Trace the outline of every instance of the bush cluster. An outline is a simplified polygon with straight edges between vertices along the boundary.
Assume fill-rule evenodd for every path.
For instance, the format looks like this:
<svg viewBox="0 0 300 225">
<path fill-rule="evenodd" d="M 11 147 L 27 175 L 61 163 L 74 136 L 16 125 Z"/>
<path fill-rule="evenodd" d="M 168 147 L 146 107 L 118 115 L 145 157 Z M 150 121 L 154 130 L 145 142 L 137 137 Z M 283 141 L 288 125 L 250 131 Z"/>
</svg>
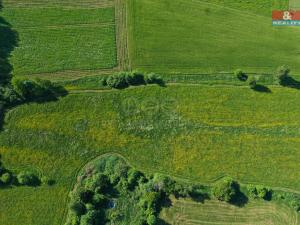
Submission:
<svg viewBox="0 0 300 225">
<path fill-rule="evenodd" d="M 48 80 L 36 79 L 31 80 L 26 78 L 22 78 L 16 77 L 12 79 L 12 86 L 14 90 L 19 96 L 22 100 L 27 101 L 42 101 L 55 100 L 57 97 L 62 96 L 67 94 L 66 90 L 61 86 L 55 84 Z"/>
<path fill-rule="evenodd" d="M 217 182 L 212 188 L 212 195 L 216 198 L 221 201 L 229 202 L 229 203 L 233 202 L 236 198 L 238 193 L 240 192 L 238 183 L 232 179 L 228 177 L 225 178 Z"/>
<path fill-rule="evenodd" d="M 270 188 L 262 186 L 263 185 L 248 185 L 247 187 L 248 195 L 250 198 L 255 199 L 259 198 L 262 199 L 267 200 L 271 200 L 272 190 Z"/>
<path fill-rule="evenodd" d="M 49 181 L 45 176 L 41 179 L 34 173 L 32 171 L 26 170 L 21 171 L 17 174 L 16 174 L 9 170 L 4 167 L 0 160 L 0 186 L 4 187 L 12 185 L 19 186 L 37 186 L 41 184 L 41 183 L 51 185 Z M 49 182 L 42 182 L 46 180 Z"/>
<path fill-rule="evenodd" d="M 131 86 L 136 86 L 140 85 L 153 84 L 164 85 L 164 82 L 162 78 L 158 75 L 154 73 L 152 73 L 145 75 L 143 73 L 135 72 L 119 72 L 121 73 L 114 74 L 102 79 L 101 84 L 103 86 L 107 86 L 111 88 L 119 89 L 123 89 L 128 87 Z"/>
<path fill-rule="evenodd" d="M 238 70 L 234 71 L 234 75 L 241 81 L 247 81 L 248 77 L 248 75 L 240 69 L 236 69 Z"/>
<path fill-rule="evenodd" d="M 86 173 L 81 181 L 79 186 L 70 194 L 69 215 L 67 225 L 89 225 L 111 223 L 116 223 L 123 218 L 123 213 L 119 209 L 107 210 L 111 207 L 113 193 L 120 193 L 120 195 L 135 199 L 138 206 L 139 210 L 134 213 L 139 216 L 135 220 L 135 224 L 153 225 L 157 223 L 157 218 L 160 211 L 162 202 L 171 194 L 184 197 L 194 194 L 199 193 L 199 188 L 194 188 L 193 186 L 181 184 L 166 176 L 158 174 L 147 177 L 142 173 L 128 166 L 122 160 L 112 157 L 105 159 L 105 163 L 98 166 L 99 170 Z"/>
</svg>

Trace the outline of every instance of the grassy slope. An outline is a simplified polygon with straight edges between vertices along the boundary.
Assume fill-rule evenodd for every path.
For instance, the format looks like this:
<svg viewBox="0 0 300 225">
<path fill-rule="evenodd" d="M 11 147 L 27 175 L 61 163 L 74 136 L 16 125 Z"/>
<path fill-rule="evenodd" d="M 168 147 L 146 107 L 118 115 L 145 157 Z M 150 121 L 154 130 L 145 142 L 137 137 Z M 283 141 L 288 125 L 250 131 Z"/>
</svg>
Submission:
<svg viewBox="0 0 300 225">
<path fill-rule="evenodd" d="M 188 73 L 226 71 L 231 71 L 237 68 L 241 68 L 253 72 L 273 72 L 278 65 L 286 64 L 290 65 L 293 69 L 299 72 L 300 68 L 300 48 L 297 44 L 300 34 L 300 30 L 293 28 L 277 28 L 271 26 L 271 17 L 262 15 L 254 15 L 249 12 L 242 11 L 204 2 L 199 0 L 188 1 L 184 0 L 173 1 L 169 0 L 157 1 L 159 0 L 130 0 L 130 43 L 129 41 L 131 62 L 134 68 L 150 71 L 167 72 L 183 72 Z M 271 6 L 263 10 L 270 11 Z"/>
<path fill-rule="evenodd" d="M 152 87 L 128 89 L 121 92 L 117 91 L 71 95 L 57 102 L 25 105 L 15 109 L 8 114 L 5 129 L 0 135 L 0 152 L 3 156 L 3 162 L 10 168 L 16 168 L 28 165 L 37 168 L 46 175 L 58 181 L 55 186 L 47 188 L 16 188 L 4 190 L 0 201 L 9 203 L 0 206 L 0 225 L 4 220 L 6 225 L 18 224 L 18 218 L 24 218 L 24 224 L 36 225 L 45 224 L 51 220 L 53 225 L 59 224 L 65 209 L 65 198 L 75 179 L 76 170 L 88 160 L 106 152 L 117 152 L 122 154 L 135 166 L 142 170 L 166 173 L 187 178 L 193 181 L 210 182 L 221 175 L 228 174 L 243 182 L 262 183 L 266 185 L 284 187 L 300 190 L 299 175 L 299 117 L 300 107 L 297 103 L 300 94 L 298 90 L 283 88 L 272 88 L 272 94 L 257 93 L 243 87 L 171 86 L 167 88 Z M 15 216 L 15 207 L 17 203 L 22 210 Z"/>
<path fill-rule="evenodd" d="M 269 224 L 276 225 L 298 225 L 296 213 L 287 207 L 259 201 L 252 202 L 242 208 L 235 207 L 222 202 L 210 201 L 206 201 L 205 204 L 199 203 L 189 200 L 180 200 L 172 199 L 172 207 L 164 209 L 161 214 L 161 218 L 169 224 L 172 225 L 194 225 L 198 224 L 205 225 L 220 225 L 224 224 L 229 225 L 237 224 L 244 225 L 248 224 L 263 225 Z"/>
<path fill-rule="evenodd" d="M 68 70 L 81 70 L 94 69 L 111 68 L 116 66 L 116 47 L 114 17 L 114 7 L 111 5 L 104 9 L 99 3 L 86 8 L 83 1 L 83 8 L 75 7 L 70 3 L 64 1 L 54 7 L 44 2 L 42 8 L 38 5 L 31 4 L 27 5 L 25 3 L 21 6 L 10 1 L 4 1 L 4 9 L 1 14 L 12 26 L 19 34 L 19 47 L 13 52 L 11 60 L 16 75 L 27 75 L 39 73 L 43 73 L 56 72 Z"/>
</svg>

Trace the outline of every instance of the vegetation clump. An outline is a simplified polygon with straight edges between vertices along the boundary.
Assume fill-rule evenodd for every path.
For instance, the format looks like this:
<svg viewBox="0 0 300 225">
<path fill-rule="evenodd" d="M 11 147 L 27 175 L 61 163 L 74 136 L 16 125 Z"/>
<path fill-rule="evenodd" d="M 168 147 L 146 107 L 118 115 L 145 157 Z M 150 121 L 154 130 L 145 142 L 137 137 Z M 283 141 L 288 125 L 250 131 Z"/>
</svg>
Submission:
<svg viewBox="0 0 300 225">
<path fill-rule="evenodd" d="M 158 174 L 147 176 L 140 172 L 130 167 L 120 158 L 114 156 L 110 156 L 104 158 L 93 164 L 93 171 L 87 169 L 81 176 L 80 182 L 70 194 L 69 213 L 68 219 L 65 225 L 88 225 L 114 223 L 124 222 L 126 224 L 139 224 L 152 225 L 157 224 L 158 219 L 158 215 L 163 205 L 171 194 L 175 195 L 179 192 L 184 194 L 180 195 L 186 197 L 198 188 L 192 188 L 188 185 L 179 183 L 164 175 Z"/>
<path fill-rule="evenodd" d="M 152 73 L 145 75 L 144 74 L 139 72 L 134 71 L 132 72 L 121 72 L 114 74 L 102 79 L 101 81 L 101 85 L 103 86 L 107 86 L 111 88 L 119 89 L 123 89 L 128 87 L 131 86 L 136 86 L 149 84 L 153 84 L 164 85 L 164 82 L 162 78 L 156 74 Z"/>
<path fill-rule="evenodd" d="M 271 200 L 272 190 L 270 188 L 262 186 L 263 185 L 248 185 L 247 188 L 248 194 L 250 198 L 255 199 L 259 198 L 262 199 L 267 200 Z"/>
<path fill-rule="evenodd" d="M 232 179 L 228 177 L 225 178 L 217 182 L 212 188 L 212 193 L 214 197 L 221 201 L 229 202 L 229 203 L 234 201 L 236 199 L 237 195 L 239 192 L 239 186 L 237 182 Z"/>
<path fill-rule="evenodd" d="M 276 71 L 276 75 L 280 84 L 282 84 L 282 82 L 283 82 L 289 77 L 290 69 L 288 66 L 284 65 L 279 67 L 278 67 Z"/>
<path fill-rule="evenodd" d="M 247 81 L 248 77 L 248 75 L 240 69 L 238 69 L 234 71 L 234 75 L 241 81 Z"/>
</svg>

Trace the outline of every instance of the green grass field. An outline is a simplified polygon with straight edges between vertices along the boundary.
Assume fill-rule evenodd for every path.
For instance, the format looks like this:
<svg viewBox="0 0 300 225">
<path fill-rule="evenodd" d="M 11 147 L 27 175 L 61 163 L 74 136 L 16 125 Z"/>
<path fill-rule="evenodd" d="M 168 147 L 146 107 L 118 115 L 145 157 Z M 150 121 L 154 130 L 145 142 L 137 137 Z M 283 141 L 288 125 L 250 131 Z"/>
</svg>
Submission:
<svg viewBox="0 0 300 225">
<path fill-rule="evenodd" d="M 0 135 L 1 149 L 4 164 L 9 168 L 16 168 L 30 165 L 56 181 L 56 185 L 48 188 L 21 188 L 4 190 L 5 194 L 1 195 L 0 201 L 5 202 L 10 199 L 9 203 L 1 206 L 0 224 L 5 221 L 7 225 L 17 224 L 17 218 L 24 218 L 24 224 L 37 225 L 51 220 L 53 224 L 58 224 L 63 217 L 66 206 L 66 196 L 75 181 L 76 171 L 89 160 L 104 153 L 113 152 L 119 153 L 128 159 L 130 163 L 142 171 L 159 172 L 203 183 L 209 183 L 226 174 L 246 183 L 258 183 L 270 186 L 300 190 L 299 171 L 299 104 L 296 104 L 300 91 L 293 89 L 274 87 L 271 94 L 255 92 L 245 87 L 217 86 L 219 87 L 175 85 L 166 88 L 156 87 L 135 88 L 121 91 L 107 91 L 96 93 L 84 93 L 72 94 L 56 102 L 44 104 L 32 104 L 20 106 L 7 114 L 5 129 Z M 14 216 L 17 209 L 19 217 Z M 39 200 L 30 202 L 30 198 Z M 35 212 L 30 215 L 26 211 Z M 46 212 L 49 216 L 43 217 Z M 15 208 L 16 201 L 19 206 Z"/>
<path fill-rule="evenodd" d="M 157 172 L 194 182 L 209 184 L 227 174 L 240 182 L 266 185 L 275 189 L 300 192 L 299 170 L 300 156 L 300 120 L 299 89 L 279 86 L 271 73 L 281 64 L 290 64 L 295 79 L 299 80 L 300 63 L 299 28 L 271 27 L 271 9 L 287 8 L 287 0 L 267 0 L 245 1 L 223 0 L 127 0 L 127 19 L 123 4 L 118 11 L 114 5 L 122 1 L 104 0 L 21 0 L 3 0 L 4 7 L 0 14 L 19 34 L 19 42 L 10 59 L 16 76 L 41 77 L 60 81 L 70 90 L 76 90 L 60 100 L 52 102 L 24 104 L 7 112 L 4 127 L 0 134 L 0 152 L 4 166 L 17 172 L 27 167 L 56 181 L 53 186 L 5 188 L 0 190 L 0 225 L 3 225 L 39 225 L 63 225 L 66 217 L 68 194 L 75 184 L 77 174 L 87 162 L 106 153 L 118 153 L 139 170 L 152 173 Z M 162 212 L 161 218 L 173 225 L 174 217 L 179 219 L 179 224 L 214 224 L 297 225 L 297 215 L 286 207 L 274 203 L 252 202 L 244 208 L 237 208 L 217 202 L 209 201 L 202 205 L 188 200 L 174 200 L 174 206 Z M 155 86 L 135 87 L 124 90 L 108 90 L 99 85 L 102 76 L 129 66 L 133 69 L 161 73 L 168 83 L 166 88 Z M 245 83 L 238 81 L 230 72 L 236 68 L 262 75 L 259 80 L 260 84 L 269 85 L 269 92 L 255 92 Z M 124 58 L 124 65 L 120 65 L 120 58 Z M 65 80 L 79 77 L 79 80 Z M 127 56 L 127 47 L 129 51 L 129 60 Z"/>
<path fill-rule="evenodd" d="M 299 73 L 300 67 L 299 45 L 297 44 L 300 33 L 299 29 L 282 27 L 278 28 L 271 26 L 271 1 L 264 1 L 269 3 L 269 7 L 265 6 L 260 10 L 270 15 L 256 15 L 257 12 L 251 12 L 251 7 L 248 11 L 243 11 L 247 4 L 242 2 L 234 4 L 234 9 L 230 8 L 232 1 L 225 1 L 220 5 L 213 4 L 197 0 L 191 1 L 179 0 L 175 2 L 170 0 L 159 1 L 155 0 L 129 0 L 130 24 L 129 47 L 132 67 L 147 71 L 153 71 L 171 73 L 189 73 L 231 71 L 238 68 L 251 72 L 273 72 L 279 65 L 286 64 L 290 65 L 292 69 Z M 224 3 L 228 3 L 225 8 Z"/>
<path fill-rule="evenodd" d="M 161 214 L 161 219 L 171 225 L 223 225 L 221 224 L 232 225 L 236 224 L 245 225 L 251 224 L 260 225 L 298 225 L 297 214 L 293 211 L 286 207 L 281 205 L 277 205 L 270 203 L 256 201 L 248 204 L 244 207 L 240 208 L 216 201 L 208 201 L 204 203 L 197 203 L 193 201 L 180 199 L 181 200 L 172 199 L 172 206 L 163 210 Z"/>
<path fill-rule="evenodd" d="M 29 1 L 19 4 L 14 1 L 7 0 L 3 2 L 4 8 L 1 14 L 4 18 L 19 34 L 19 41 L 18 46 L 13 53 L 11 59 L 11 63 L 14 67 L 14 75 L 27 75 L 60 72 L 72 70 L 72 71 L 93 70 L 112 68 L 117 66 L 116 51 L 115 24 L 115 14 L 113 1 L 81 1 L 74 3 L 70 1 L 61 1 L 57 4 L 52 1 Z"/>
</svg>

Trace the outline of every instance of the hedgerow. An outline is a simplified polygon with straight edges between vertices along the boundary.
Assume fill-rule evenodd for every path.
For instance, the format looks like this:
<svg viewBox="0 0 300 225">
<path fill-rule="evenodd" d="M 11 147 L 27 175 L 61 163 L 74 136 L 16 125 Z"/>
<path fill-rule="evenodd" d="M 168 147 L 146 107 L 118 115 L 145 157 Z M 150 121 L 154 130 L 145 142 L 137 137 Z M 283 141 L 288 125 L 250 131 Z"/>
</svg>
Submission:
<svg viewBox="0 0 300 225">
<path fill-rule="evenodd" d="M 123 89 L 128 87 L 131 86 L 136 86 L 140 85 L 153 84 L 164 85 L 164 81 L 163 80 L 159 75 L 152 73 L 144 75 L 145 74 L 138 72 L 134 71 L 132 72 L 121 72 L 105 77 L 101 80 L 101 85 L 103 86 L 107 86 L 111 88 L 119 89 Z"/>
</svg>

